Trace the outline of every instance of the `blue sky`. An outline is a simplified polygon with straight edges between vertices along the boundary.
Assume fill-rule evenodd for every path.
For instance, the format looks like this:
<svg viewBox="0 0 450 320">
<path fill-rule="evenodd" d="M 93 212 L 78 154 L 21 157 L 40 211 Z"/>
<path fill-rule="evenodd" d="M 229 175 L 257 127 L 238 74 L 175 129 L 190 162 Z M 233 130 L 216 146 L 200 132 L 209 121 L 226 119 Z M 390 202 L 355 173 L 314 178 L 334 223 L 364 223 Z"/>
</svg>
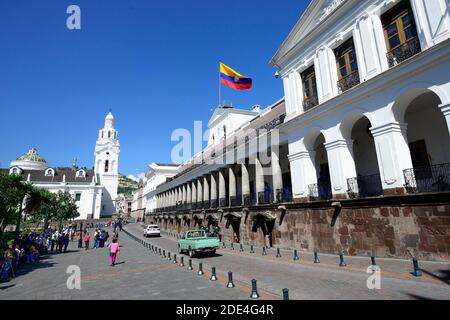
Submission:
<svg viewBox="0 0 450 320">
<path fill-rule="evenodd" d="M 274 70 L 268 62 L 307 6 L 308 1 L 290 0 L 265 1 L 249 0 L 241 1 L 187 0 L 158 1 L 142 0 L 75 0 L 5 1 L 0 1 L 0 167 L 7 167 L 10 161 L 23 154 L 33 145 L 54 166 L 70 166 L 75 156 L 80 166 L 93 167 L 95 142 L 110 107 L 115 117 L 121 145 L 120 172 L 127 175 L 144 171 L 150 162 L 170 162 L 171 149 L 176 143 L 171 141 L 171 132 L 178 127 L 193 130 L 194 120 L 202 120 L 205 126 L 218 100 L 218 61 L 222 60 L 242 74 L 253 78 L 254 88 L 249 91 L 236 91 L 222 87 L 223 99 L 232 101 L 234 107 L 250 109 L 256 103 L 264 107 L 283 97 L 282 80 L 274 78 Z M 66 28 L 66 8 L 72 4 L 80 5 L 82 29 L 71 31 Z"/>
</svg>

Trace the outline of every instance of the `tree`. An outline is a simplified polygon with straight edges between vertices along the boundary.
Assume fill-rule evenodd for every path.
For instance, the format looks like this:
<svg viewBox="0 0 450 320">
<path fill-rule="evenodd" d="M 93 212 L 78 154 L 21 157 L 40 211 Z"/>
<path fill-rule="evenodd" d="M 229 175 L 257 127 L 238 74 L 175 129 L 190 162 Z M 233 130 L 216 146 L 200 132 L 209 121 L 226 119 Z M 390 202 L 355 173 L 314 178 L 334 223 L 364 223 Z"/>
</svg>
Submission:
<svg viewBox="0 0 450 320">
<path fill-rule="evenodd" d="M 66 192 L 58 191 L 58 193 L 51 194 L 51 199 L 50 204 L 43 208 L 46 212 L 46 217 L 44 218 L 48 221 L 59 221 L 61 226 L 63 221 L 67 220 L 74 219 L 79 216 L 78 208 L 76 204 L 75 200 L 70 193 Z M 47 227 L 47 225 L 44 226 Z"/>
<path fill-rule="evenodd" d="M 50 201 L 46 190 L 34 186 L 30 183 L 23 183 L 20 175 L 10 175 L 0 174 L 0 234 L 2 233 L 7 225 L 16 222 L 16 238 L 18 237 L 20 229 L 21 222 L 25 214 L 32 214 L 38 212 L 40 207 L 45 203 Z"/>
</svg>

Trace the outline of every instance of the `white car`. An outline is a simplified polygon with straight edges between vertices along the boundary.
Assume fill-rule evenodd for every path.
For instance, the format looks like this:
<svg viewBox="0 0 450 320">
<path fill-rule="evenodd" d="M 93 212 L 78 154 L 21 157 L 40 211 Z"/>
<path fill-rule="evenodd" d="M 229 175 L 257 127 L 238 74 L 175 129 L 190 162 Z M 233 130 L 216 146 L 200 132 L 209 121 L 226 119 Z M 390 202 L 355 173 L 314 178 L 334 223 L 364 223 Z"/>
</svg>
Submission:
<svg viewBox="0 0 450 320">
<path fill-rule="evenodd" d="M 160 232 L 160 228 L 156 225 L 148 225 L 144 230 L 144 237 L 155 236 L 159 237 L 161 236 Z"/>
</svg>

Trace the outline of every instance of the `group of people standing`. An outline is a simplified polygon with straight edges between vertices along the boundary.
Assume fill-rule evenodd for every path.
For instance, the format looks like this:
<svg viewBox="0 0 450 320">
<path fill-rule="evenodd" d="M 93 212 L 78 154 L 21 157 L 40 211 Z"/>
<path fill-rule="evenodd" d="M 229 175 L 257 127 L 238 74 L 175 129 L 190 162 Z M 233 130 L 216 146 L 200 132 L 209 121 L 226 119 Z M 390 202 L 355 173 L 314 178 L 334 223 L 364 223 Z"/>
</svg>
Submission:
<svg viewBox="0 0 450 320">
<path fill-rule="evenodd" d="M 121 250 L 118 243 L 119 233 L 118 229 L 122 226 L 118 224 L 113 224 L 113 232 L 111 244 L 107 245 L 110 265 L 114 267 L 118 252 Z M 93 249 L 104 248 L 110 236 L 108 231 L 96 227 L 93 237 L 94 242 Z M 83 241 L 85 250 L 88 250 L 90 247 L 91 235 L 88 229 L 86 227 L 84 231 L 80 230 L 77 233 L 78 248 L 83 248 Z"/>
</svg>

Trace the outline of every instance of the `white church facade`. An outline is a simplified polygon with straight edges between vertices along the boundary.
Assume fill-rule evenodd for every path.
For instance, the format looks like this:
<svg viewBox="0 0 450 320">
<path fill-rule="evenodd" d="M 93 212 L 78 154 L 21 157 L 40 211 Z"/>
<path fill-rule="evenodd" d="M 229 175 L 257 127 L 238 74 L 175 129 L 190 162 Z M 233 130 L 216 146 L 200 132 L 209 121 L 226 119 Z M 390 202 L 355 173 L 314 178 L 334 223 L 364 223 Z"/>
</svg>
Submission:
<svg viewBox="0 0 450 320">
<path fill-rule="evenodd" d="M 10 163 L 10 169 L 0 169 L 7 174 L 17 174 L 21 175 L 24 182 L 32 183 L 33 185 L 47 189 L 51 192 L 69 192 L 74 198 L 78 207 L 79 215 L 78 220 L 82 220 L 97 219 L 111 217 L 115 211 L 114 201 L 116 200 L 119 179 L 118 168 L 118 160 L 120 149 L 117 132 L 114 128 L 114 116 L 110 113 L 106 116 L 104 128 L 100 130 L 95 149 L 95 165 L 93 170 L 75 168 L 53 168 L 44 158 L 39 155 L 37 150 L 33 148 L 26 154 L 18 158 Z"/>
</svg>

